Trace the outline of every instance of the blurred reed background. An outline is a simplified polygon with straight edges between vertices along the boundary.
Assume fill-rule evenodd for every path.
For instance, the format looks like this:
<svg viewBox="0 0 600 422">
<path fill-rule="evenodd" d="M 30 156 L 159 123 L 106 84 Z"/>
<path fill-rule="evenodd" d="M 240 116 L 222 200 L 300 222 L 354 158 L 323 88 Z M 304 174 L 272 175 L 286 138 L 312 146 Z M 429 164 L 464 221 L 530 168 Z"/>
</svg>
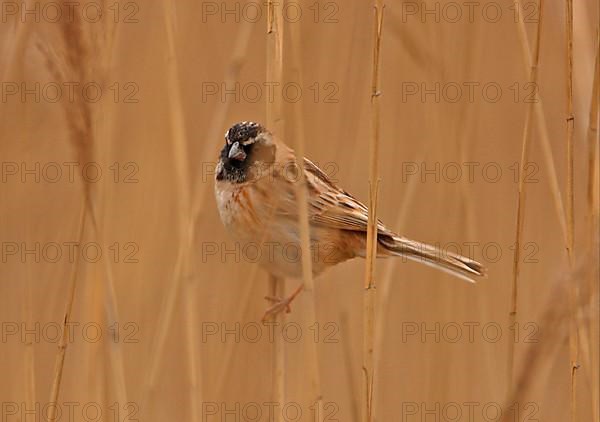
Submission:
<svg viewBox="0 0 600 422">
<path fill-rule="evenodd" d="M 356 260 L 340 265 L 315 280 L 313 315 L 310 293 L 300 297 L 274 334 L 280 348 L 274 349 L 269 326 L 259 326 L 268 290 L 268 275 L 251 262 L 254 255 L 227 236 L 218 218 L 213 193 L 213 171 L 226 129 L 238 120 L 267 121 L 266 108 L 271 107 L 274 130 L 292 146 L 303 133 L 305 154 L 363 202 L 368 199 L 373 3 L 366 1 L 286 1 L 274 7 L 282 29 L 279 47 L 267 40 L 267 8 L 264 3 L 179 1 L 63 2 L 2 1 L 0 72 L 2 76 L 1 133 L 0 318 L 2 325 L 0 398 L 4 421 L 53 418 L 48 402 L 58 400 L 56 420 L 337 420 L 360 421 L 362 377 L 362 301 L 364 261 Z M 590 0 L 573 3 L 572 51 L 568 49 L 569 0 L 539 3 L 483 2 L 471 7 L 463 3 L 388 1 L 382 30 L 378 216 L 398 233 L 470 255 L 486 264 L 490 277 L 473 286 L 418 264 L 399 261 L 377 261 L 374 409 L 378 421 L 465 420 L 598 421 L 598 3 Z M 276 353 L 284 371 L 279 397 L 272 392 Z M 280 69 L 267 61 L 276 47 L 281 55 Z M 72 334 L 60 336 L 66 310 Z M 572 96 L 569 87 L 569 56 L 572 60 Z M 288 292 L 301 280 L 286 280 Z M 268 419 L 271 408 L 279 419 Z"/>
</svg>

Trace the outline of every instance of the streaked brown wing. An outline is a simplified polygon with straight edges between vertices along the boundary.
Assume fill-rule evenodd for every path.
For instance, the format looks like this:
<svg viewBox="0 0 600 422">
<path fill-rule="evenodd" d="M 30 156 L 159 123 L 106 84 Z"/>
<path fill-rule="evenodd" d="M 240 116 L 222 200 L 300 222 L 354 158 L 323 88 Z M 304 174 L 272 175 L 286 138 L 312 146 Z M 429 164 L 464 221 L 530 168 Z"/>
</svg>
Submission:
<svg viewBox="0 0 600 422">
<path fill-rule="evenodd" d="M 368 208 L 350 194 L 336 186 L 323 171 L 310 161 L 305 158 L 305 172 L 309 191 L 311 220 L 315 223 L 338 229 L 356 231 L 366 232 L 368 223 Z M 378 230 L 382 233 L 390 233 L 382 223 L 378 220 Z"/>
</svg>

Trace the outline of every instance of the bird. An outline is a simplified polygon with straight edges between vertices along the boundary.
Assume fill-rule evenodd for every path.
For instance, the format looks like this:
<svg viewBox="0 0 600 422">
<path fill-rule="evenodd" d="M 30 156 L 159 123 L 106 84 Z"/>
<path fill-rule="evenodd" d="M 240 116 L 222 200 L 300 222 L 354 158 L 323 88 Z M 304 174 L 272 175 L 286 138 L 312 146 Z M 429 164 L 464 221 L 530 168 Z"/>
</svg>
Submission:
<svg viewBox="0 0 600 422">
<path fill-rule="evenodd" d="M 225 142 L 215 169 L 215 196 L 220 219 L 227 230 L 241 245 L 253 245 L 258 252 L 255 261 L 272 275 L 279 278 L 302 278 L 302 262 L 297 253 L 301 250 L 299 215 L 295 183 L 303 179 L 307 188 L 310 246 L 313 276 L 317 276 L 330 267 L 356 257 L 366 257 L 367 232 L 369 210 L 366 206 L 328 177 L 326 173 L 307 158 L 301 157 L 302 169 L 298 166 L 294 150 L 261 124 L 249 121 L 234 123 L 225 133 Z M 377 220 L 377 257 L 403 257 L 426 264 L 470 282 L 475 282 L 475 277 L 486 277 L 486 268 L 476 260 L 398 235 Z M 282 311 L 289 312 L 291 303 L 302 290 L 302 283 L 288 298 L 265 297 L 274 304 L 266 310 L 263 320 Z"/>
</svg>

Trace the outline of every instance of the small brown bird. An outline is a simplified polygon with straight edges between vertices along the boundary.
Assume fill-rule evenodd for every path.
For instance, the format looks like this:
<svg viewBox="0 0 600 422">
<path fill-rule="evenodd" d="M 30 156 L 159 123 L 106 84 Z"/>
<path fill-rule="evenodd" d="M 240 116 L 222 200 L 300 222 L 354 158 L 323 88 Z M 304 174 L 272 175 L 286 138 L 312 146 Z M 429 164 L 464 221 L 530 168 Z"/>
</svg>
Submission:
<svg viewBox="0 0 600 422">
<path fill-rule="evenodd" d="M 298 171 L 304 171 L 308 196 L 310 234 L 313 276 L 332 266 L 355 257 L 365 257 L 368 210 L 366 206 L 332 182 L 326 174 L 308 159 L 304 158 L 304 168 L 298 169 L 293 151 L 262 126 L 253 122 L 240 122 L 231 127 L 225 134 L 225 143 L 216 168 L 215 193 L 221 220 L 234 237 L 245 245 L 252 243 L 258 253 L 256 261 L 274 276 L 298 278 L 302 276 L 302 271 L 299 220 L 294 184 L 298 178 Z M 402 237 L 391 231 L 378 221 L 378 257 L 400 256 L 432 266 L 471 282 L 473 276 L 485 276 L 485 268 L 474 260 L 419 242 Z M 265 317 L 285 309 L 289 312 L 289 304 L 301 291 L 301 286 L 288 299 L 266 298 L 276 303 L 266 311 Z"/>
</svg>

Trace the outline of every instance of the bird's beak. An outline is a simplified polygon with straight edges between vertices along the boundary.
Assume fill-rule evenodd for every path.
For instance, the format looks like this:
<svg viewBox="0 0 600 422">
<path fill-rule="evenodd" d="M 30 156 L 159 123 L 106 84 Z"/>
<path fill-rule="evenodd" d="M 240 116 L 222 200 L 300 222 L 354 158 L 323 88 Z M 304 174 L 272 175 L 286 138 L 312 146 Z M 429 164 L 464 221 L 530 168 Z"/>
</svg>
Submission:
<svg viewBox="0 0 600 422">
<path fill-rule="evenodd" d="M 244 161 L 245 160 L 247 155 L 244 151 L 240 146 L 239 142 L 235 142 L 230 149 L 228 154 L 228 158 L 231 159 L 240 161 Z"/>
</svg>

